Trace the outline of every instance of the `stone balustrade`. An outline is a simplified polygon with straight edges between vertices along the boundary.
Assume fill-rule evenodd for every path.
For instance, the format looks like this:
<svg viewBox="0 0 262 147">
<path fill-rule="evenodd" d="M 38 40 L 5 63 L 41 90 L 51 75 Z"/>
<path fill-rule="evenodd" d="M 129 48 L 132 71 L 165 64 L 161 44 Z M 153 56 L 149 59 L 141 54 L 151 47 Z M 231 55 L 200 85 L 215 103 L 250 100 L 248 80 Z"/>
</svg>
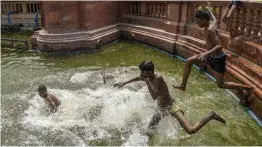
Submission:
<svg viewBox="0 0 262 147">
<path fill-rule="evenodd" d="M 17 13 L 35 13 L 40 10 L 40 3 L 36 1 L 32 1 L 16 2 L 9 1 L 11 2 L 2 2 L 1 5 L 1 10 L 2 14 L 6 14 L 11 11 Z"/>
<path fill-rule="evenodd" d="M 41 3 L 37 1 L 5 1 L 1 3 L 1 25 L 6 25 L 8 22 L 7 13 L 10 12 L 14 12 L 9 16 L 11 16 L 11 20 L 12 24 L 22 24 L 25 26 L 31 27 L 34 26 L 34 15 L 36 12 L 40 13 L 40 11 Z M 38 17 L 38 21 L 40 25 L 41 23 L 41 16 L 39 13 Z"/>
<path fill-rule="evenodd" d="M 231 33 L 233 37 L 239 36 L 243 36 L 246 40 L 262 43 L 262 13 L 262 3 L 259 5 L 257 5 L 257 2 L 253 2 L 243 3 L 235 12 L 231 19 L 233 19 L 233 23 L 232 26 L 228 26 L 230 31 L 231 32 L 228 32 L 224 29 L 226 28 L 224 23 L 222 21 L 221 23 L 221 18 L 224 12 L 224 11 L 228 6 L 228 2 L 219 2 L 213 1 L 211 2 L 212 10 L 217 19 L 217 29 L 218 27 L 221 31 L 225 31 L 227 34 Z M 194 16 L 195 12 L 199 9 L 203 9 L 203 6 L 207 6 L 206 2 L 194 2 L 190 4 L 190 19 L 189 23 L 194 23 Z M 199 37 L 195 36 L 193 36 L 197 38 Z"/>
<path fill-rule="evenodd" d="M 167 2 L 130 2 L 129 8 L 130 8 L 129 14 L 132 15 L 144 16 L 149 17 L 163 18 L 167 18 Z"/>
</svg>

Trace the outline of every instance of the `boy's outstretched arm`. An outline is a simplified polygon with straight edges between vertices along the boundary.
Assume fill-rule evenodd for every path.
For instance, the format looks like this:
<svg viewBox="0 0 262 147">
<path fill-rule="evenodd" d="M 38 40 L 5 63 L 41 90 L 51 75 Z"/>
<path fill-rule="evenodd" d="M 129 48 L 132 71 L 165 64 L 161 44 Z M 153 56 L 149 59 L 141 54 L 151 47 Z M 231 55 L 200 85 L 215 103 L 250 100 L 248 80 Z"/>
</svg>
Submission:
<svg viewBox="0 0 262 147">
<path fill-rule="evenodd" d="M 122 82 L 114 84 L 114 87 L 116 87 L 120 88 L 129 83 L 142 80 L 141 77 L 137 77 L 135 78 L 134 78 L 125 82 Z"/>
<path fill-rule="evenodd" d="M 208 3 L 207 7 L 205 7 L 207 11 L 208 11 L 212 18 L 213 22 L 213 23 L 217 24 L 217 20 L 211 9 L 211 5 L 210 2 L 207 1 L 207 5 Z"/>
</svg>

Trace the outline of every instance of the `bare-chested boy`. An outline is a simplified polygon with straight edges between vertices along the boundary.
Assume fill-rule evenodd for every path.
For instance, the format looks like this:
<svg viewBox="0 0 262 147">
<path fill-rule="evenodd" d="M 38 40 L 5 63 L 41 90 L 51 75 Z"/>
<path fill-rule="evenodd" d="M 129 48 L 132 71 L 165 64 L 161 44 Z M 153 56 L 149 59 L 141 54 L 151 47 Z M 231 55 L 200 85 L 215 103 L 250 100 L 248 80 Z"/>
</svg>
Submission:
<svg viewBox="0 0 262 147">
<path fill-rule="evenodd" d="M 152 97 L 152 99 L 157 101 L 158 109 L 158 110 L 153 116 L 149 124 L 148 129 L 152 131 L 151 132 L 155 129 L 162 117 L 167 113 L 164 112 L 168 111 L 170 115 L 176 118 L 180 124 L 188 134 L 192 134 L 195 133 L 211 120 L 213 119 L 223 123 L 225 124 L 226 123 L 224 119 L 213 111 L 210 112 L 209 115 L 193 125 L 191 125 L 185 117 L 184 112 L 177 107 L 174 101 L 170 95 L 169 92 L 167 85 L 162 76 L 154 74 L 154 66 L 152 62 L 150 61 L 143 61 L 139 66 L 139 68 L 141 72 L 140 76 L 137 77 L 128 81 L 115 84 L 114 86 L 122 87 L 127 84 L 133 82 L 138 81 L 142 81 L 146 82 L 149 91 Z"/>
<path fill-rule="evenodd" d="M 45 102 L 46 102 L 50 105 L 51 109 L 51 111 L 49 112 L 55 113 L 57 111 L 58 107 L 61 103 L 58 99 L 58 98 L 51 94 L 47 93 L 47 90 L 45 85 L 39 85 L 38 90 L 39 95 L 43 98 L 44 98 Z"/>
<path fill-rule="evenodd" d="M 207 9 L 209 11 L 198 10 L 195 15 L 196 23 L 200 28 L 204 28 L 204 31 L 205 39 L 207 47 L 207 51 L 198 55 L 196 55 L 187 59 L 184 69 L 183 79 L 182 80 L 182 84 L 178 86 L 173 86 L 173 87 L 184 91 L 186 88 L 187 81 L 190 73 L 191 71 L 191 66 L 194 64 L 199 63 L 202 61 L 206 61 L 208 65 L 210 65 L 211 69 L 214 71 L 214 75 L 216 79 L 217 85 L 219 88 L 232 89 L 237 89 L 243 91 L 243 93 L 246 93 L 245 98 L 240 100 L 241 104 L 242 104 L 246 105 L 251 99 L 253 95 L 254 89 L 251 85 L 245 85 L 232 82 L 225 82 L 224 80 L 224 76 L 226 69 L 226 59 L 227 55 L 223 52 L 218 36 L 218 32 L 216 26 L 216 20 L 213 13 L 212 12 L 208 6 Z M 211 16 L 214 21 L 210 21 L 210 16 Z"/>
</svg>

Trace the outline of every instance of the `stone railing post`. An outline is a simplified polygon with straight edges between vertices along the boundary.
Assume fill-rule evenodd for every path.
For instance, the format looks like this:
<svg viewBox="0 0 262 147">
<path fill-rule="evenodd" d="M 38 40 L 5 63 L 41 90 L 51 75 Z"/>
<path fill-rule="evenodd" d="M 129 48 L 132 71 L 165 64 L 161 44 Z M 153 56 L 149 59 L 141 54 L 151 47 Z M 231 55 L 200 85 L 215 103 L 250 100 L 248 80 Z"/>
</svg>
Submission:
<svg viewBox="0 0 262 147">
<path fill-rule="evenodd" d="M 146 11 L 147 7 L 146 9 L 146 3 L 142 1 L 141 2 L 141 15 L 144 16 L 146 15 Z"/>
<path fill-rule="evenodd" d="M 136 3 L 139 5 L 137 7 L 138 11 L 138 15 L 141 15 L 141 2 Z"/>
<path fill-rule="evenodd" d="M 250 36 L 252 32 L 251 33 L 253 26 L 254 11 L 252 9 L 248 9 L 247 17 L 246 24 L 247 25 L 246 30 L 245 36 L 247 37 L 251 37 Z"/>
<path fill-rule="evenodd" d="M 130 15 L 133 15 L 134 11 L 133 10 L 133 4 L 134 3 L 130 2 L 130 7 L 129 5 L 130 10 L 129 14 L 130 12 Z"/>
<path fill-rule="evenodd" d="M 240 32 L 239 33 L 243 35 L 246 27 L 246 20 L 245 22 L 246 18 L 246 9 L 242 8 L 241 7 L 240 14 Z"/>
<path fill-rule="evenodd" d="M 239 9 L 236 9 L 235 13 L 234 14 L 233 22 L 232 33 L 231 31 L 232 35 L 233 36 L 237 36 L 238 35 L 239 21 Z"/>
<path fill-rule="evenodd" d="M 253 36 L 251 37 L 256 38 L 258 38 L 258 34 L 261 28 L 261 10 L 256 9 L 255 11 L 255 15 L 253 25 L 253 31 L 252 29 L 253 33 Z"/>
<path fill-rule="evenodd" d="M 137 3 L 135 1 L 133 4 L 134 11 L 133 9 L 133 14 L 136 15 L 137 15 L 138 10 L 137 12 L 137 10 L 138 6 L 137 8 Z"/>
<path fill-rule="evenodd" d="M 153 6 L 151 2 L 149 4 L 148 11 L 148 13 L 149 11 L 148 16 L 153 16 Z"/>
<path fill-rule="evenodd" d="M 156 15 L 156 3 L 153 2 L 153 10 L 152 17 L 155 17 Z"/>
<path fill-rule="evenodd" d="M 22 3 L 22 13 L 27 13 L 26 8 L 27 4 L 26 3 Z"/>
</svg>

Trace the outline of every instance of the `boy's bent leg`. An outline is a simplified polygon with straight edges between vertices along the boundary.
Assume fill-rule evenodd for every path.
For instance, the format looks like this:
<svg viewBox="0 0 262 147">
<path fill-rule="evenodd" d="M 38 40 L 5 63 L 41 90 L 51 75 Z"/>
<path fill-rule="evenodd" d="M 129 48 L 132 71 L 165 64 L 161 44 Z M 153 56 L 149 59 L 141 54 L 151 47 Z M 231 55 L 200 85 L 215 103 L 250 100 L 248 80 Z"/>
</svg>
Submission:
<svg viewBox="0 0 262 147">
<path fill-rule="evenodd" d="M 160 121 L 162 117 L 160 113 L 155 113 L 152 118 L 148 126 L 148 129 L 152 130 L 156 129 L 156 128 Z"/>
<path fill-rule="evenodd" d="M 252 99 L 254 91 L 254 87 L 250 85 L 245 85 L 232 82 L 224 82 L 224 74 L 223 74 L 216 72 L 215 71 L 216 82 L 217 80 L 217 85 L 219 88 L 232 89 L 236 89 L 244 91 L 244 90 L 248 91 L 245 93 L 247 93 L 244 97 L 246 98 L 240 102 L 243 104 L 245 104 Z"/>
<path fill-rule="evenodd" d="M 207 123 L 211 120 L 214 119 L 220 122 L 225 124 L 227 122 L 224 119 L 213 111 L 210 112 L 209 115 L 204 118 L 200 121 L 196 123 L 193 125 L 190 124 L 186 118 L 185 118 L 183 113 L 181 112 L 183 111 L 178 111 L 172 114 L 172 116 L 174 116 L 178 121 L 185 131 L 189 134 L 193 134 L 197 132 Z"/>
<path fill-rule="evenodd" d="M 160 121 L 162 117 L 160 113 L 155 113 L 151 119 L 151 120 L 148 126 L 148 130 L 144 133 L 146 133 L 146 135 L 150 136 L 154 133 L 153 132 L 156 128 Z"/>
<path fill-rule="evenodd" d="M 173 84 L 173 87 L 184 91 L 186 87 L 187 81 L 191 71 L 191 66 L 194 64 L 199 62 L 199 55 L 198 55 L 188 58 L 184 67 L 184 71 L 183 75 L 182 84 L 179 86 L 174 86 Z"/>
</svg>

